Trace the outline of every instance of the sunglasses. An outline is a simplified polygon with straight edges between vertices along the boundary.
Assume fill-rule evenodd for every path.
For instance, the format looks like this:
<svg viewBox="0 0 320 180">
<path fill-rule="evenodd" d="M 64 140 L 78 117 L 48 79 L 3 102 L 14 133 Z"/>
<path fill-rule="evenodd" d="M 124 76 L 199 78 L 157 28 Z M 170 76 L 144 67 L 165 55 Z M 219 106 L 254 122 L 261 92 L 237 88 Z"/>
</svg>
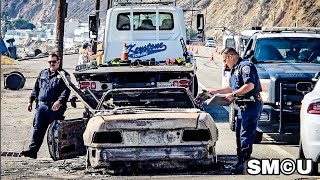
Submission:
<svg viewBox="0 0 320 180">
<path fill-rule="evenodd" d="M 222 60 L 224 63 L 225 63 L 228 58 L 232 55 L 234 54 L 229 54 L 231 55 L 226 56 L 226 58 Z"/>
<path fill-rule="evenodd" d="M 49 64 L 53 63 L 54 64 L 58 61 L 48 61 Z"/>
</svg>

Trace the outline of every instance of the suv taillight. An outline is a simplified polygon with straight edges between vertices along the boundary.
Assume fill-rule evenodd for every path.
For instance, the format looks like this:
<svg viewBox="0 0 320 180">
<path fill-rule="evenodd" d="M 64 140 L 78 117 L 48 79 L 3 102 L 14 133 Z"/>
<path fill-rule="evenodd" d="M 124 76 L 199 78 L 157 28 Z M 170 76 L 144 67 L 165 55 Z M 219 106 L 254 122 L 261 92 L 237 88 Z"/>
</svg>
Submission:
<svg viewBox="0 0 320 180">
<path fill-rule="evenodd" d="M 311 103 L 308 108 L 308 113 L 313 114 L 320 114 L 320 102 L 313 102 L 315 103 Z"/>
</svg>

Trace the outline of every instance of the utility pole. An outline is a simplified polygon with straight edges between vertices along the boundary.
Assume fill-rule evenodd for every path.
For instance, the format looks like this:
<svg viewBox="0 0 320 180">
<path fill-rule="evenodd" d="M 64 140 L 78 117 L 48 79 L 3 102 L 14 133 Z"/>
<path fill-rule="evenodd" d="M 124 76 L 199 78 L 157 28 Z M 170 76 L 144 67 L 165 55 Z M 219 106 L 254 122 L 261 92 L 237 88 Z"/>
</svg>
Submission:
<svg viewBox="0 0 320 180">
<path fill-rule="evenodd" d="M 99 22 L 99 16 L 100 4 L 100 0 L 96 0 L 95 8 L 96 12 L 95 10 L 96 20 L 96 25 L 97 29 L 96 32 L 96 36 L 93 41 L 92 51 L 93 51 L 95 55 L 97 52 L 97 48 L 98 34 L 98 30 L 100 25 Z M 107 4 L 109 4 L 108 2 Z"/>
<path fill-rule="evenodd" d="M 192 31 L 192 27 L 193 15 L 194 1 L 195 0 L 192 0 L 192 4 L 191 13 L 191 21 L 190 25 L 189 38 L 191 40 Z"/>
<path fill-rule="evenodd" d="M 62 68 L 63 60 L 63 47 L 64 29 L 65 20 L 66 6 L 66 0 L 58 0 L 57 14 L 56 23 L 56 41 L 57 55 L 59 56 L 60 60 L 60 68 Z"/>
</svg>

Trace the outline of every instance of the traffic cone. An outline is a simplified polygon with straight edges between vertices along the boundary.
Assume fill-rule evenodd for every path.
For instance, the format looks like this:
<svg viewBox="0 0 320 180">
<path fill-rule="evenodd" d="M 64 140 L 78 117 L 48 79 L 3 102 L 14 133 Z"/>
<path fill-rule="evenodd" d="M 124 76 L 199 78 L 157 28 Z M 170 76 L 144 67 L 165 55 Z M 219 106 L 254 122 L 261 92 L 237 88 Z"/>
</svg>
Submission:
<svg viewBox="0 0 320 180">
<path fill-rule="evenodd" d="M 213 52 L 212 52 L 210 60 L 213 61 L 214 61 L 214 59 Z"/>
<path fill-rule="evenodd" d="M 187 45 L 188 49 L 186 49 L 190 51 L 190 45 Z"/>
<path fill-rule="evenodd" d="M 198 54 L 198 48 L 196 48 L 195 54 Z"/>
<path fill-rule="evenodd" d="M 191 45 L 191 46 L 191 50 L 193 53 L 194 49 L 193 45 Z"/>
<path fill-rule="evenodd" d="M 128 59 L 128 54 L 127 50 L 126 43 L 124 43 L 122 56 L 121 59 L 122 60 L 127 61 Z"/>
<path fill-rule="evenodd" d="M 168 58 L 166 58 L 165 62 L 167 63 L 165 64 L 170 64 L 170 59 Z"/>
</svg>

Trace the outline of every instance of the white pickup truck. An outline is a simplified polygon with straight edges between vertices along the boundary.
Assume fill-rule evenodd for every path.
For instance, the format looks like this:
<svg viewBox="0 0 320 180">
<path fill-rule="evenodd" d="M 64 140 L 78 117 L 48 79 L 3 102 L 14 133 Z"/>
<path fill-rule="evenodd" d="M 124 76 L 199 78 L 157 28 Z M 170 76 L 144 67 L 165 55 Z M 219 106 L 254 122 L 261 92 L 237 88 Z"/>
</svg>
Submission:
<svg viewBox="0 0 320 180">
<path fill-rule="evenodd" d="M 170 87 L 184 87 L 190 89 L 194 96 L 197 96 L 198 84 L 196 74 L 196 62 L 191 52 L 188 52 L 186 46 L 186 28 L 183 9 L 177 7 L 171 4 L 158 2 L 154 3 L 146 2 L 132 3 L 126 1 L 126 3 L 119 3 L 115 6 L 107 10 L 106 24 L 104 42 L 104 54 L 102 64 L 98 63 L 98 65 L 93 67 L 88 65 L 76 67 L 74 74 L 79 84 L 80 89 L 88 88 L 95 94 L 99 96 L 104 92 L 111 89 L 120 88 Z M 203 16 L 196 16 L 202 18 L 197 20 L 198 31 L 203 31 Z M 121 60 L 124 44 L 126 44 L 126 48 L 128 55 L 128 60 Z M 90 25 L 91 29 L 95 28 Z"/>
</svg>

